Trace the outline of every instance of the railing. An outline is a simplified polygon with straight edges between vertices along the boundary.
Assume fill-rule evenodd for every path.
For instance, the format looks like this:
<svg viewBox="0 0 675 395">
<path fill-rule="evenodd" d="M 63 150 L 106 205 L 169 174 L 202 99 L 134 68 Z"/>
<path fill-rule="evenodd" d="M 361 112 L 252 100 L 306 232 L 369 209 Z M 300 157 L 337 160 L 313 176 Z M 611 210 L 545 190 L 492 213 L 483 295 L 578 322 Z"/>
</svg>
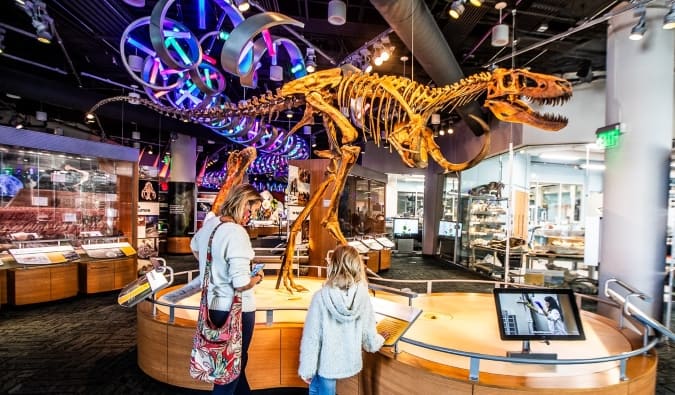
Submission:
<svg viewBox="0 0 675 395">
<path fill-rule="evenodd" d="M 675 340 L 675 335 L 662 325 L 654 320 L 636 307 L 630 302 L 631 298 L 638 297 L 643 298 L 644 294 L 634 289 L 620 280 L 612 279 L 605 283 L 605 293 L 611 300 L 602 299 L 588 295 L 576 294 L 576 302 L 581 308 L 581 302 L 585 299 L 609 305 L 622 311 L 622 317 L 627 316 L 635 319 L 644 326 L 644 334 L 648 333 L 650 328 L 655 328 L 662 336 L 649 338 L 645 335 L 642 347 L 631 351 L 604 357 L 577 359 L 534 359 L 493 355 L 471 352 L 429 344 L 405 337 L 401 337 L 400 342 L 430 350 L 469 358 L 469 369 L 468 380 L 473 381 L 479 380 L 480 364 L 482 360 L 523 364 L 552 365 L 581 365 L 614 362 L 619 362 L 619 376 L 622 381 L 630 379 L 626 376 L 628 359 L 648 352 L 667 337 Z M 427 293 L 431 295 L 434 283 L 479 283 L 490 284 L 495 287 L 507 286 L 516 287 L 521 287 L 525 285 L 483 280 L 444 279 L 440 280 L 399 280 L 377 278 L 379 282 L 396 283 L 419 283 L 426 284 Z M 374 292 L 381 291 L 408 298 L 409 306 L 418 294 L 408 290 L 377 284 L 369 284 L 369 288 Z M 157 313 L 156 306 L 166 306 L 169 310 L 169 323 L 173 323 L 175 318 L 175 309 L 198 310 L 199 306 L 187 306 L 174 304 L 152 299 L 153 306 L 153 315 Z M 291 307 L 287 308 L 271 308 L 257 309 L 266 313 L 265 325 L 270 326 L 274 323 L 274 311 L 306 311 L 306 308 Z M 617 284 L 629 291 L 628 297 L 622 296 L 610 288 L 609 284 Z M 175 277 L 185 275 L 190 282 L 196 270 L 175 273 Z"/>
</svg>

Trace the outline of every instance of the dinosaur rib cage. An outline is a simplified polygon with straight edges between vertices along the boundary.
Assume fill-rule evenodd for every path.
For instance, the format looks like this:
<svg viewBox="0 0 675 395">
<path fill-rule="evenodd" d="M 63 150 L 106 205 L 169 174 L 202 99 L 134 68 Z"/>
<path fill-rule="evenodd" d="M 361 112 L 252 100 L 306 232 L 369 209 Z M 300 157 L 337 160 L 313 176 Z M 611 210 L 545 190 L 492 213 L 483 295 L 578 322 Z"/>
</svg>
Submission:
<svg viewBox="0 0 675 395">
<path fill-rule="evenodd" d="M 403 77 L 393 76 L 379 76 L 375 74 L 353 73 L 347 74 L 335 89 L 336 95 L 335 104 L 338 109 L 349 109 L 353 123 L 363 131 L 364 140 L 368 138 L 372 139 L 375 144 L 380 145 L 381 139 L 387 139 L 396 124 L 406 124 L 410 122 L 412 117 L 418 117 L 422 125 L 426 125 L 432 114 L 448 109 L 453 110 L 470 102 L 486 90 L 492 74 L 485 72 L 463 79 L 453 84 L 437 88 L 432 88 Z"/>
</svg>

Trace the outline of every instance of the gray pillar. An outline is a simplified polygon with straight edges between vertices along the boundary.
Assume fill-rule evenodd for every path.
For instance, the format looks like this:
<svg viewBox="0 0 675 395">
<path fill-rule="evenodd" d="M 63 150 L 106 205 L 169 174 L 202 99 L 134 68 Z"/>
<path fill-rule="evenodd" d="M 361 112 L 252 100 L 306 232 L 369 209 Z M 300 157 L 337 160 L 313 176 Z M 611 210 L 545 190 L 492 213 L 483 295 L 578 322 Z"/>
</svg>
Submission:
<svg viewBox="0 0 675 395">
<path fill-rule="evenodd" d="M 424 196 L 423 202 L 424 206 L 424 211 L 423 215 L 424 221 L 423 226 L 422 253 L 426 255 L 436 255 L 438 226 L 442 213 L 441 209 L 443 188 L 444 175 L 439 173 L 440 169 L 434 164 L 430 164 L 425 175 Z"/>
<path fill-rule="evenodd" d="M 666 11 L 659 2 L 659 8 L 647 8 L 647 32 L 642 41 L 631 41 L 628 37 L 637 19 L 632 12 L 626 12 L 612 19 L 608 28 L 607 55 L 606 124 L 621 123 L 625 125 L 617 147 L 607 149 L 606 156 L 599 276 L 601 291 L 607 279 L 618 278 L 652 297 L 652 303 L 635 302 L 643 311 L 660 320 L 662 309 L 664 275 L 669 164 L 673 129 L 673 85 L 674 49 L 673 31 L 663 30 L 661 26 Z"/>
<path fill-rule="evenodd" d="M 189 245 L 190 237 L 195 228 L 195 209 L 196 187 L 195 183 L 196 173 L 196 138 L 178 133 L 176 140 L 171 143 L 171 152 L 172 156 L 168 198 L 169 215 L 168 222 L 167 253 L 186 254 L 190 253 Z"/>
</svg>

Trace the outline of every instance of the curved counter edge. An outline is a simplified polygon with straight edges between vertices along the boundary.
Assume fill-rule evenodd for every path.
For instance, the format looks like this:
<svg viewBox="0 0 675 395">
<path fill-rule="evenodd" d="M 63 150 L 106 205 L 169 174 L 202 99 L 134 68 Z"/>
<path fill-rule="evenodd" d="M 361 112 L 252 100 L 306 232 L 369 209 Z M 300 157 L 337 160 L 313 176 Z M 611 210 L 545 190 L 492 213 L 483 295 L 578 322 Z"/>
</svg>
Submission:
<svg viewBox="0 0 675 395">
<path fill-rule="evenodd" d="M 338 393 L 355 395 L 429 393 L 475 394 L 542 394 L 546 395 L 575 394 L 611 395 L 618 394 L 645 395 L 654 393 L 656 382 L 656 368 L 658 359 L 655 352 L 631 358 L 627 361 L 627 381 L 617 381 L 618 367 L 612 372 L 603 372 L 574 377 L 573 383 L 557 377 L 525 377 L 494 374 L 481 372 L 477 382 L 469 380 L 469 370 L 437 363 L 406 353 L 393 354 L 391 349 L 384 349 L 377 353 L 364 353 L 364 369 L 358 376 L 338 381 Z M 177 318 L 174 323 L 169 323 L 168 316 L 158 310 L 153 317 L 153 304 L 147 300 L 137 306 L 137 327 L 138 365 L 145 374 L 159 381 L 179 387 L 209 391 L 211 385 L 191 378 L 188 373 L 192 338 L 195 328 L 195 321 Z M 297 374 L 302 323 L 276 323 L 269 325 L 257 323 L 249 353 L 247 376 L 252 389 L 291 387 L 306 387 Z"/>
</svg>

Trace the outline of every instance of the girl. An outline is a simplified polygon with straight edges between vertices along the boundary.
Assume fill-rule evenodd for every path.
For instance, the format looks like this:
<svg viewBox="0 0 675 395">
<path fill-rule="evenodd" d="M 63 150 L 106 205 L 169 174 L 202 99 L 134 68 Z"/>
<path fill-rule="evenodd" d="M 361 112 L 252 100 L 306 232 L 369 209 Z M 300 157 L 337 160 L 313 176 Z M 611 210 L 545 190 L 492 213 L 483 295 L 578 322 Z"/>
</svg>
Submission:
<svg viewBox="0 0 675 395">
<path fill-rule="evenodd" d="M 357 250 L 353 246 L 341 245 L 334 250 L 328 266 L 328 276 L 322 288 L 314 294 L 306 318 L 301 343 L 300 363 L 298 373 L 303 380 L 310 385 L 309 395 L 334 395 L 337 379 L 350 377 L 360 372 L 362 368 L 361 348 L 371 353 L 378 351 L 385 341 L 384 337 L 377 333 L 374 311 L 369 297 L 364 266 Z"/>
</svg>

